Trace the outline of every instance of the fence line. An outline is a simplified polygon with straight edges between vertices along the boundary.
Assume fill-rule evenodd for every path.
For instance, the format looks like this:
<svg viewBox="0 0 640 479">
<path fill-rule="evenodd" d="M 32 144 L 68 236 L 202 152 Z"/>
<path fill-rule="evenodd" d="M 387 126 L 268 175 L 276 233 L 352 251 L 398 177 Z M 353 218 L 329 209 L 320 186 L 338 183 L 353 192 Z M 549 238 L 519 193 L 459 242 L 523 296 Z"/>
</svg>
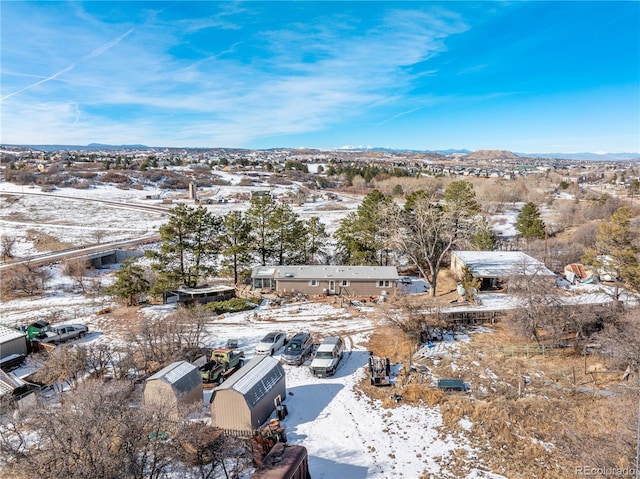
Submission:
<svg viewBox="0 0 640 479">
<path fill-rule="evenodd" d="M 555 357 L 568 354 L 573 351 L 573 350 L 564 346 L 556 345 L 521 344 L 523 345 L 499 345 L 495 348 L 495 352 L 499 354 L 513 357 L 518 356 L 533 357 L 531 356 Z"/>
</svg>

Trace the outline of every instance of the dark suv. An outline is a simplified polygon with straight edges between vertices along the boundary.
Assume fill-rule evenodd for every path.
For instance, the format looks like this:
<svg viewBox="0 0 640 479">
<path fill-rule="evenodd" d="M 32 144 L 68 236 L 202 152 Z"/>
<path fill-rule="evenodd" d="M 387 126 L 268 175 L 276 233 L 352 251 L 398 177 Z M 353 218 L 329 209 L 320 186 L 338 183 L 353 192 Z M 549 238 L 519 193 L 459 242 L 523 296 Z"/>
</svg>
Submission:
<svg viewBox="0 0 640 479">
<path fill-rule="evenodd" d="M 282 361 L 287 364 L 294 365 L 298 365 L 302 364 L 307 356 L 311 354 L 313 346 L 312 336 L 308 333 L 299 333 L 290 339 L 281 356 Z"/>
</svg>

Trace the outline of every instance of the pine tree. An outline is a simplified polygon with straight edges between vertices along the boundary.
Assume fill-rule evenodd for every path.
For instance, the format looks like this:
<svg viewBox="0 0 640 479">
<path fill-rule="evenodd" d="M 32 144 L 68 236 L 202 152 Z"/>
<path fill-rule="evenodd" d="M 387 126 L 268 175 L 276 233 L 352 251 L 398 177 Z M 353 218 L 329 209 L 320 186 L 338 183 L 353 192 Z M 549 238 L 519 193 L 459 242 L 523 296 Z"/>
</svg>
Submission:
<svg viewBox="0 0 640 479">
<path fill-rule="evenodd" d="M 270 224 L 276 205 L 271 196 L 253 196 L 250 202 L 250 206 L 246 213 L 246 217 L 252 228 L 252 234 L 257 254 L 262 265 L 268 265 L 274 252 L 274 248 L 273 241 L 271 237 L 271 229 Z"/>
<path fill-rule="evenodd" d="M 524 206 L 516 221 L 516 229 L 519 233 L 521 237 L 528 240 L 529 239 L 544 238 L 546 233 L 546 228 L 545 224 L 541 218 L 541 214 L 537 205 L 531 202 L 527 202 Z"/>
<path fill-rule="evenodd" d="M 388 251 L 385 238 L 387 230 L 382 219 L 384 210 L 392 201 L 376 189 L 372 192 L 366 195 L 356 212 L 349 213 L 341 222 L 335 234 L 337 240 L 339 253 L 344 264 L 361 265 L 383 265 L 387 263 L 388 257 Z"/>
<path fill-rule="evenodd" d="M 159 251 L 147 251 L 147 255 L 153 260 L 152 267 L 158 274 L 158 280 L 156 284 L 156 292 L 171 287 L 183 286 L 196 287 L 200 279 L 216 272 L 216 260 L 220 250 L 219 238 L 221 230 L 221 219 L 213 215 L 202 207 L 194 208 L 181 204 L 170 210 L 170 217 L 169 222 L 160 228 L 161 244 Z"/>
<path fill-rule="evenodd" d="M 240 272 L 251 264 L 251 226 L 241 212 L 237 211 L 233 211 L 223 217 L 222 221 L 223 233 L 220 238 L 221 240 L 222 265 L 233 273 L 234 280 L 234 284 L 238 283 Z"/>
<path fill-rule="evenodd" d="M 106 289 L 106 293 L 126 300 L 126 306 L 132 306 L 136 305 L 144 294 L 149 292 L 150 284 L 146 278 L 144 269 L 140 265 L 136 264 L 134 257 L 124 261 L 122 268 L 116 273 L 116 281 Z"/>
<path fill-rule="evenodd" d="M 619 300 L 621 286 L 625 283 L 636 290 L 640 290 L 640 267 L 637 257 L 640 250 L 634 243 L 635 234 L 631 231 L 631 219 L 634 215 L 630 208 L 623 206 L 613 213 L 610 219 L 599 226 L 597 234 L 595 247 L 587 250 L 581 260 L 586 264 L 592 265 L 598 269 L 606 271 L 611 275 L 614 281 L 614 286 L 612 295 L 615 302 Z"/>
<path fill-rule="evenodd" d="M 326 231 L 324 225 L 316 215 L 307 220 L 305 225 L 306 233 L 305 260 L 305 264 L 325 264 L 327 257 L 327 253 L 326 248 L 329 235 Z"/>
</svg>

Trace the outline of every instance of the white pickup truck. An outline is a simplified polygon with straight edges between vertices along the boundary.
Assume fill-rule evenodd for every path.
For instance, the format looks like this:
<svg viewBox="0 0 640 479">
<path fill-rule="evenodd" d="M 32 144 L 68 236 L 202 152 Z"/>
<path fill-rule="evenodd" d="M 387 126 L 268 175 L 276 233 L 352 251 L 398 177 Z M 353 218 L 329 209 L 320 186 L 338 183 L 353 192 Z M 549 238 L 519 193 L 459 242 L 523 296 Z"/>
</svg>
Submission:
<svg viewBox="0 0 640 479">
<path fill-rule="evenodd" d="M 326 337 L 316 351 L 310 366 L 310 370 L 313 375 L 320 377 L 334 375 L 339 364 L 342 359 L 344 352 L 344 341 L 339 337 Z"/>
</svg>

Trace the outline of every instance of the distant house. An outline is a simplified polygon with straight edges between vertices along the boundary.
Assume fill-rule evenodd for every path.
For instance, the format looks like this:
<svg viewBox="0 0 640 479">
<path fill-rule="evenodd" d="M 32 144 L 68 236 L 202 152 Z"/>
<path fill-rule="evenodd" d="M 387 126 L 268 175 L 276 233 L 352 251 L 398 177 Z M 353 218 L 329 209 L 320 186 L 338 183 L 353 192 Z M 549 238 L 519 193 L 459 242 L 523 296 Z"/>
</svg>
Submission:
<svg viewBox="0 0 640 479">
<path fill-rule="evenodd" d="M 180 410 L 203 401 L 203 388 L 202 379 L 198 368 L 186 361 L 177 361 L 167 366 L 151 376 L 146 381 L 144 391 L 144 403 L 153 406 L 177 419 Z"/>
<path fill-rule="evenodd" d="M 309 295 L 336 294 L 343 294 L 351 296 L 375 296 L 394 293 L 399 275 L 395 266 L 355 266 L 303 265 L 301 266 L 262 266 L 254 268 L 252 272 L 253 288 L 264 292 L 274 291 L 279 292 L 298 292 Z"/>
<path fill-rule="evenodd" d="M 194 288 L 189 288 L 183 287 L 173 290 L 163 292 L 163 304 L 174 303 L 181 303 L 185 305 L 198 304 L 204 304 L 210 302 L 224 301 L 235 297 L 235 289 L 233 286 L 221 285 L 210 286 Z"/>
<path fill-rule="evenodd" d="M 473 275 L 481 281 L 481 290 L 488 290 L 509 282 L 514 286 L 518 278 L 533 277 L 540 281 L 547 281 L 551 284 L 555 284 L 556 275 L 538 260 L 518 251 L 453 251 L 451 255 L 451 270 L 459 280 L 462 276 L 464 268 L 468 267 Z"/>
<path fill-rule="evenodd" d="M 219 386 L 214 389 L 211 399 L 211 413 L 213 426 L 238 433 L 250 433 L 268 420 L 275 409 L 286 397 L 286 382 L 284 369 L 278 360 L 270 356 L 256 356 L 244 366 Z"/>
</svg>

